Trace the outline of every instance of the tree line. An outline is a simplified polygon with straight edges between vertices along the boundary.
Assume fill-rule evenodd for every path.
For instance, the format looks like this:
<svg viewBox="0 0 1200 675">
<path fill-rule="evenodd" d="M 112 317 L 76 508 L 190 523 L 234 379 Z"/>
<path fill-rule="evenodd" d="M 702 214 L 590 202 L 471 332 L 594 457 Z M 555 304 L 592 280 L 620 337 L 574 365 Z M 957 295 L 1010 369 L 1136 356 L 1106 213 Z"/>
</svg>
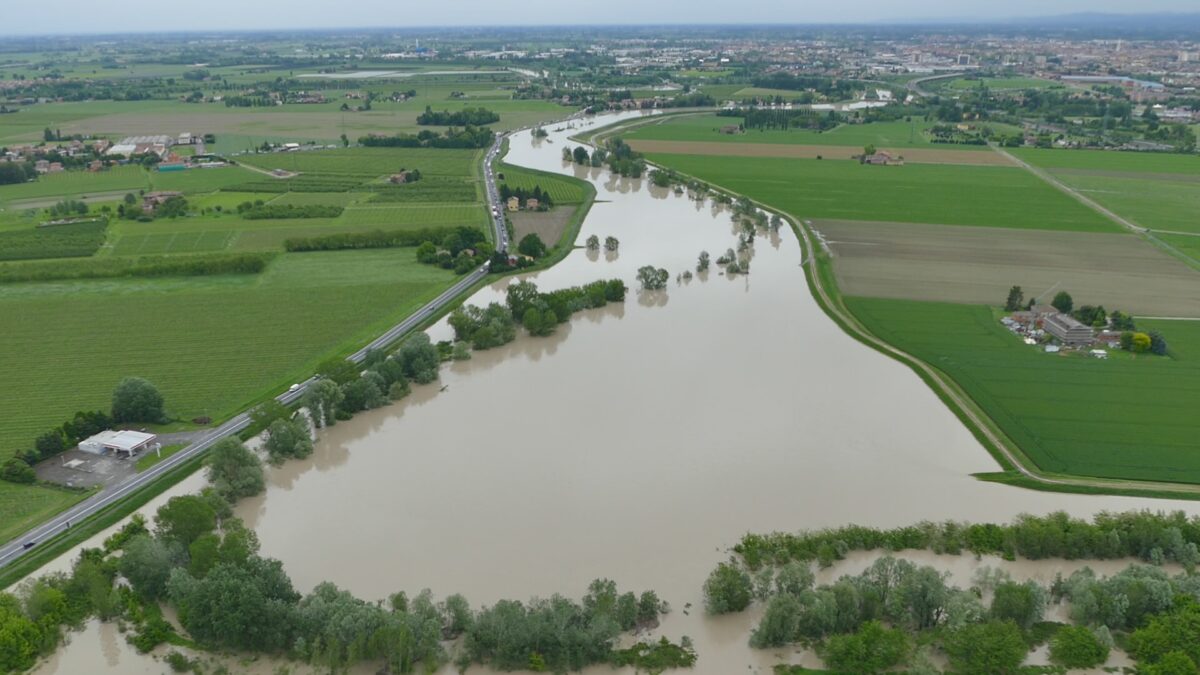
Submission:
<svg viewBox="0 0 1200 675">
<path fill-rule="evenodd" d="M 764 130 L 780 129 L 785 130 L 796 128 L 823 131 L 834 128 L 840 124 L 840 120 L 833 110 L 823 113 L 809 109 L 794 110 L 772 109 L 765 109 L 754 107 L 743 107 L 730 110 L 721 110 L 716 114 L 720 117 L 734 117 L 743 118 L 740 125 L 743 130 L 755 129 Z"/>
<path fill-rule="evenodd" d="M 978 555 L 996 555 L 1007 559 L 1024 558 L 1034 560 L 1050 558 L 1081 559 L 1104 559 L 1134 558 L 1154 562 L 1170 561 L 1189 567 L 1200 561 L 1200 517 L 1190 517 L 1181 511 L 1169 512 L 1132 511 L 1121 513 L 1099 513 L 1090 521 L 1057 512 L 1042 516 L 1022 515 L 1009 524 L 969 524 L 955 521 L 931 522 L 891 529 L 879 529 L 855 525 L 795 533 L 746 534 L 733 549 L 750 569 L 794 561 L 814 561 L 828 565 L 853 550 L 928 550 L 938 553 L 956 554 L 968 552 Z"/>
<path fill-rule="evenodd" d="M 581 286 L 575 286 L 542 293 L 532 281 L 524 280 L 510 284 L 506 290 L 506 304 L 492 303 L 486 308 L 470 305 L 462 306 L 451 313 L 448 322 L 454 330 L 457 341 L 469 343 L 475 349 L 487 349 L 505 344 L 514 340 L 518 323 L 534 336 L 552 335 L 559 324 L 567 322 L 572 314 L 580 310 L 601 307 L 611 302 L 623 302 L 626 292 L 625 283 L 619 279 L 597 281 Z"/>
<path fill-rule="evenodd" d="M 284 243 L 285 250 L 292 252 L 321 251 L 370 248 L 383 248 L 416 246 L 426 241 L 443 241 L 447 236 L 457 235 L 461 238 L 465 229 L 482 236 L 478 229 L 461 226 L 459 227 L 424 228 L 417 230 L 377 230 L 365 232 L 337 233 L 307 237 L 295 237 L 286 239 Z"/>
<path fill-rule="evenodd" d="M 237 207 L 238 212 L 245 219 L 253 220 L 262 219 L 317 218 L 334 218 L 340 216 L 344 210 L 343 206 L 323 205 L 291 205 L 257 204 L 250 202 L 244 202 Z"/>
<path fill-rule="evenodd" d="M 419 115 L 416 120 L 418 125 L 461 126 L 482 126 L 500 121 L 500 117 L 497 113 L 482 107 L 466 107 L 457 111 L 444 110 L 440 111 L 433 111 L 430 106 L 426 106 L 425 111 Z"/>
<path fill-rule="evenodd" d="M 206 276 L 228 274 L 260 274 L 275 256 L 272 252 L 254 253 L 182 255 L 176 256 L 144 256 L 136 258 L 112 258 L 64 261 L 27 262 L 19 264 L 0 265 L 0 283 L 70 279 L 137 277 L 188 276 Z"/>
<path fill-rule="evenodd" d="M 544 208 L 550 208 L 554 205 L 549 192 L 542 189 L 540 185 L 536 185 L 531 189 L 520 187 L 513 188 L 506 183 L 501 183 L 499 190 L 501 201 L 506 201 L 512 197 L 516 197 L 523 205 L 530 198 L 538 200 L 540 211 Z"/>
<path fill-rule="evenodd" d="M 461 129 L 450 127 L 440 134 L 429 130 L 423 130 L 415 134 L 398 134 L 391 136 L 368 135 L 358 139 L 359 144 L 368 147 L 419 147 L 442 148 L 481 148 L 490 147 L 496 136 L 490 128 L 468 125 Z"/>
</svg>

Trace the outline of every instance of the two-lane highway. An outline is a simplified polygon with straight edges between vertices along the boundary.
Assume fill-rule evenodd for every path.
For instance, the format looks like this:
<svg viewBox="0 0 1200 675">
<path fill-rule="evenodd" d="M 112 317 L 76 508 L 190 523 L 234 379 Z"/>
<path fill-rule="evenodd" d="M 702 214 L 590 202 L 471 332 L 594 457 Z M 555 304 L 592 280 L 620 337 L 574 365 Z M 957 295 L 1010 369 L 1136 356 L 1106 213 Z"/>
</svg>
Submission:
<svg viewBox="0 0 1200 675">
<path fill-rule="evenodd" d="M 249 413 L 241 413 L 222 424 L 191 445 L 152 467 L 117 484 L 108 486 L 101 492 L 86 499 L 0 548 L 0 567 L 10 564 L 32 548 L 63 533 L 150 484 L 174 469 L 203 453 L 223 437 L 239 433 L 250 425 Z M 489 264 L 485 264 L 458 281 L 444 292 L 348 358 L 355 363 L 360 363 L 370 351 L 384 348 L 428 320 L 438 315 L 449 303 L 487 276 Z M 493 165 L 500 152 L 505 135 L 499 135 L 484 157 L 484 177 L 486 184 L 488 208 L 497 251 L 508 251 L 508 235 L 494 174 Z M 293 386 L 275 398 L 283 405 L 295 404 L 317 378 L 313 377 Z"/>
</svg>

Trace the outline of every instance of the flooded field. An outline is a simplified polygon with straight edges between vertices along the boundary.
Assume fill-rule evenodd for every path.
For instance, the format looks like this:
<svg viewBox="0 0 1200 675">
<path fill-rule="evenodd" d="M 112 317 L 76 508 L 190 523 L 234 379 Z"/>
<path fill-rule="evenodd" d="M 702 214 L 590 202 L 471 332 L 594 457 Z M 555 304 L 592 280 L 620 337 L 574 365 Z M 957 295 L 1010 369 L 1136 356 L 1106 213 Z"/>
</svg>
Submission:
<svg viewBox="0 0 1200 675">
<path fill-rule="evenodd" d="M 632 289 L 625 303 L 581 313 L 550 338 L 526 338 L 443 368 L 441 383 L 417 388 L 408 399 L 322 431 L 313 457 L 269 469 L 267 493 L 241 503 L 236 511 L 260 536 L 263 555 L 280 558 L 301 592 L 326 579 L 369 599 L 430 587 L 438 597 L 461 592 L 474 604 L 558 593 L 578 597 L 597 576 L 614 579 L 623 590 L 655 589 L 674 609 L 655 634 L 692 637 L 700 655 L 697 673 L 766 672 L 780 659 L 803 660 L 798 653 L 752 650 L 746 645 L 754 614 L 709 619 L 702 616 L 700 586 L 709 571 L 747 531 L 791 530 L 849 523 L 892 527 L 921 520 L 1005 521 L 1022 512 L 1068 511 L 1076 515 L 1137 508 L 1200 510 L 1194 503 L 1038 493 L 975 481 L 969 474 L 997 468 L 986 452 L 912 371 L 849 338 L 819 310 L 806 287 L 799 244 L 789 230 L 757 238 L 750 275 L 724 276 L 716 266 L 688 281 L 674 281 L 705 249 L 715 258 L 737 242 L 728 212 L 638 180 L 614 179 L 600 170 L 562 164 L 561 153 L 571 129 L 537 142 L 526 132 L 512 138 L 508 163 L 585 177 L 599 194 L 579 236 L 618 237 L 617 254 L 576 250 L 554 268 L 528 277 L 545 290 L 619 276 Z M 94 671 L 137 672 L 147 661 L 122 644 L 124 658 L 104 660 L 98 637 L 90 637 Z M 645 264 L 668 269 L 673 279 L 665 291 L 634 293 L 636 269 Z M 476 294 L 473 304 L 502 301 L 505 280 Z M 1039 578 L 1058 569 L 1020 562 Z M 430 329 L 435 340 L 452 336 L 444 322 Z M 953 558 L 946 569 L 977 564 L 971 558 Z"/>
</svg>

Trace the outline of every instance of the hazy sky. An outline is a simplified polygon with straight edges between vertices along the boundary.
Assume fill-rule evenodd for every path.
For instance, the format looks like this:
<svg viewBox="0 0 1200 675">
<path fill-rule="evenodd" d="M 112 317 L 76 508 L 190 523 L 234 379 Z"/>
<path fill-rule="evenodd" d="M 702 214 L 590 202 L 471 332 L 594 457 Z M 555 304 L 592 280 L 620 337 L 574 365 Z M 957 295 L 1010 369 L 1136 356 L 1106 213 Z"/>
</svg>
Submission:
<svg viewBox="0 0 1200 675">
<path fill-rule="evenodd" d="M 1195 0 L 1145 0 L 1132 5 L 1128 0 L 839 0 L 835 2 L 808 0 L 581 0 L 439 0 L 345 0 L 337 3 L 330 0 L 61 0 L 46 4 L 16 0 L 0 0 L 0 34 L 97 33 L 175 30 L 434 26 L 461 25 L 485 25 L 699 23 L 802 23 L 894 21 L 934 18 L 970 19 L 1023 17 L 1088 11 L 1131 12 L 1197 11 Z"/>
</svg>

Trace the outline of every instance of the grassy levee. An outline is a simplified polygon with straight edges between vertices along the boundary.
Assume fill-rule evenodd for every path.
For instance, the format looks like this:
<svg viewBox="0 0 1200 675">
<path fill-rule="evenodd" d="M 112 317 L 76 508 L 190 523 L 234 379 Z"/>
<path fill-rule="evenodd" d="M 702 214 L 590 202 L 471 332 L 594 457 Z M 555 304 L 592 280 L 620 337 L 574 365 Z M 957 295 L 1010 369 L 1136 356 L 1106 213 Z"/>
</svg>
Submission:
<svg viewBox="0 0 1200 675">
<path fill-rule="evenodd" d="M 847 306 L 835 282 L 830 256 L 814 247 L 812 232 L 799 217 L 753 199 L 756 205 L 770 212 L 778 213 L 789 222 L 805 254 L 804 270 L 810 292 L 823 311 L 850 336 L 865 345 L 908 366 L 921 378 L 960 420 L 997 462 L 1001 471 L 976 474 L 978 479 L 1045 491 L 1072 493 L 1117 495 L 1172 499 L 1200 500 L 1200 485 L 1138 480 L 1084 477 L 1045 471 L 1010 437 L 997 424 L 971 396 L 944 371 L 884 340 L 869 330 Z M 740 194 L 699 176 L 683 173 L 685 177 L 694 178 L 731 195 Z"/>
</svg>

